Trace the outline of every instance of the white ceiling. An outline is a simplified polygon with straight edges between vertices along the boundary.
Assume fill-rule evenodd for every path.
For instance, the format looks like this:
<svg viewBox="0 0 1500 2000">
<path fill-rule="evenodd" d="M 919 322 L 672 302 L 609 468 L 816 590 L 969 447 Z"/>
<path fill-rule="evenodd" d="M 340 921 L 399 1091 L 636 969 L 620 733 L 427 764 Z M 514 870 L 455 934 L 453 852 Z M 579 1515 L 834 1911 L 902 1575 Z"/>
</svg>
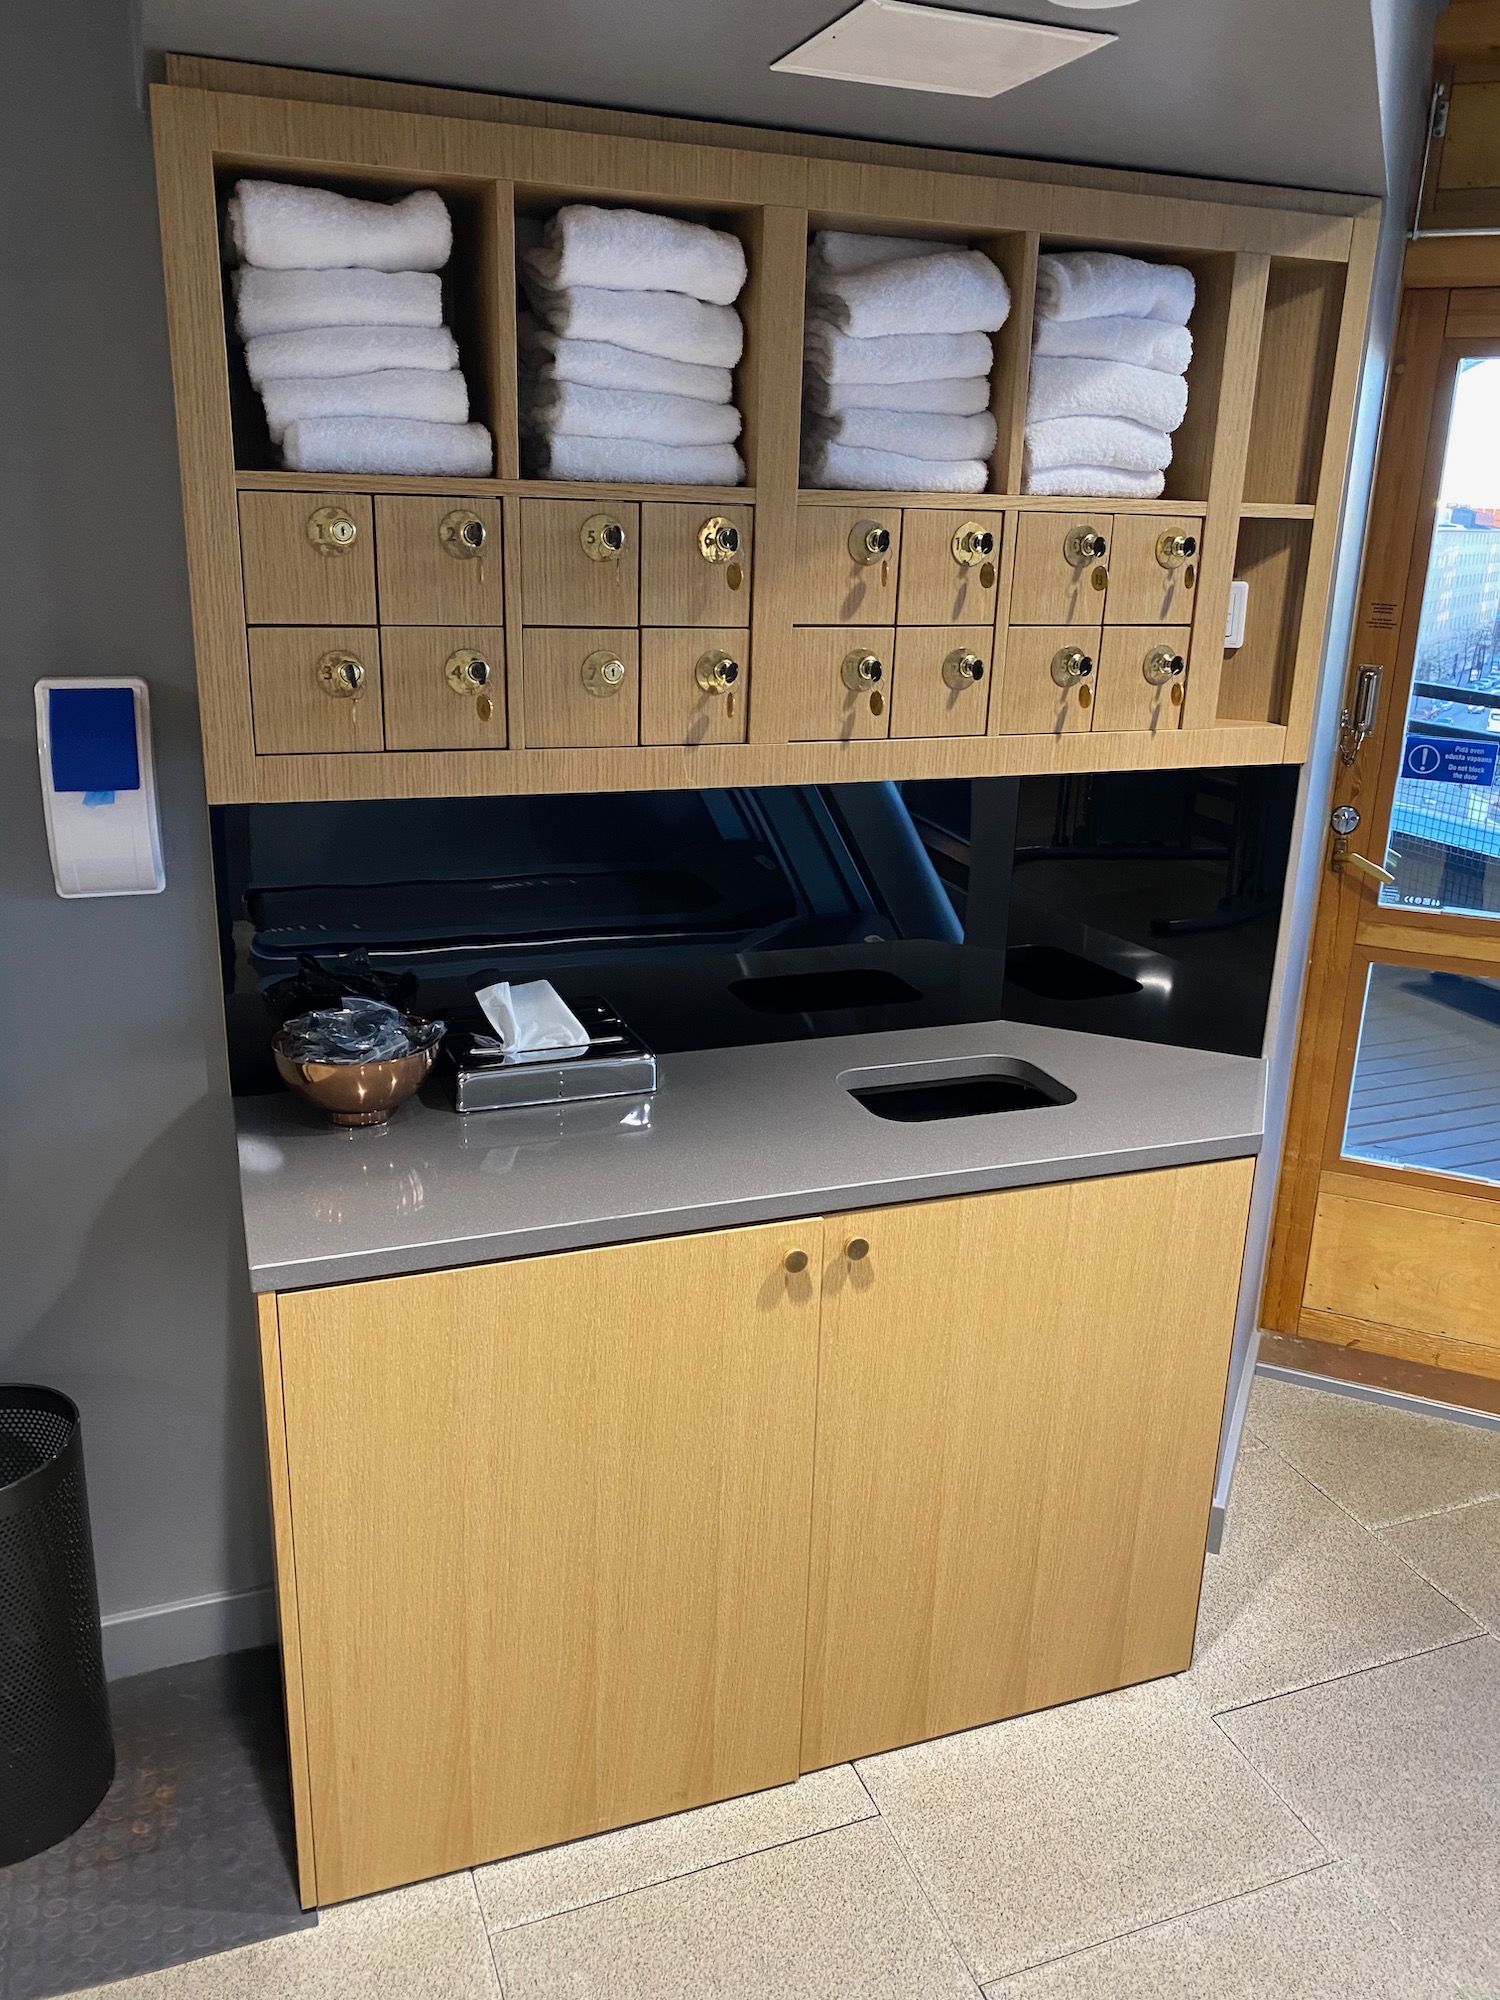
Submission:
<svg viewBox="0 0 1500 2000">
<path fill-rule="evenodd" d="M 977 12 L 1117 32 L 1117 43 L 990 102 L 773 73 L 768 64 L 845 11 L 847 0 L 144 0 L 147 47 L 627 108 L 1017 155 L 1380 194 L 1384 179 L 1371 0 L 1149 0 L 1081 15 L 1040 0 L 969 0 Z M 1394 0 L 1397 6 L 1431 15 L 1435 0 Z"/>
</svg>

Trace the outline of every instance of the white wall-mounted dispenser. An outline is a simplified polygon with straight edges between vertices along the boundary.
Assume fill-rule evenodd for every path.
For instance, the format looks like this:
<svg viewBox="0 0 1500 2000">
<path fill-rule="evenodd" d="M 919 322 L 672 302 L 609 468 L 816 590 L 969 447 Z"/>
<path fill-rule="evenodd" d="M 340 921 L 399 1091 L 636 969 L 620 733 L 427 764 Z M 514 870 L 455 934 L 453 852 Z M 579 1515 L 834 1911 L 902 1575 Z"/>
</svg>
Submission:
<svg viewBox="0 0 1500 2000">
<path fill-rule="evenodd" d="M 1224 644 L 1226 650 L 1234 650 L 1243 646 L 1245 638 L 1249 590 L 1248 580 L 1235 580 L 1231 583 Z"/>
<path fill-rule="evenodd" d="M 159 893 L 165 885 L 150 728 L 149 694 L 140 679 L 62 678 L 38 681 L 35 691 L 39 761 L 47 835 L 57 894 L 66 898 Z"/>
</svg>

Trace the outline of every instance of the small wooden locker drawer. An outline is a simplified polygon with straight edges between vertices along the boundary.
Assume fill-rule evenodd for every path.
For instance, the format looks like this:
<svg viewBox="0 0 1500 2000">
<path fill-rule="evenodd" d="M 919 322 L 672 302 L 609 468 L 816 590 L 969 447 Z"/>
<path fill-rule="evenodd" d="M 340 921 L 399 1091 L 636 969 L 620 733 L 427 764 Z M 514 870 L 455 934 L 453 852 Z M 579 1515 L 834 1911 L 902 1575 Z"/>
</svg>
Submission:
<svg viewBox="0 0 1500 2000">
<path fill-rule="evenodd" d="M 748 694 L 748 632 L 742 629 L 696 627 L 688 629 L 646 628 L 640 634 L 640 741 L 644 744 L 738 743 L 745 741 Z"/>
<path fill-rule="evenodd" d="M 640 623 L 644 626 L 708 625 L 741 627 L 749 625 L 753 516 L 751 507 L 649 502 L 641 505 Z"/>
<path fill-rule="evenodd" d="M 495 625 L 503 620 L 500 504 L 495 499 L 438 497 L 378 496 L 375 501 L 377 566 L 380 618 L 382 626 Z"/>
<path fill-rule="evenodd" d="M 1202 522 L 1196 518 L 1165 515 L 1124 515 L 1115 517 L 1105 622 L 1120 625 L 1189 625 L 1192 620 L 1201 546 Z"/>
<path fill-rule="evenodd" d="M 250 625 L 373 625 L 377 618 L 372 500 L 366 495 L 309 491 L 293 493 L 243 493 L 238 500 L 246 623 Z"/>
<path fill-rule="evenodd" d="M 380 752 L 383 744 L 379 633 L 373 627 L 274 627 L 250 628 L 248 638 L 255 750 L 262 755 L 362 752 Z"/>
<path fill-rule="evenodd" d="M 895 636 L 890 735 L 897 738 L 979 735 L 985 732 L 990 697 L 993 631 L 989 626 L 899 627 Z"/>
<path fill-rule="evenodd" d="M 794 630 L 790 740 L 884 739 L 889 735 L 894 631 L 889 627 L 805 627 Z"/>
<path fill-rule="evenodd" d="M 386 747 L 392 750 L 503 749 L 507 742 L 504 634 L 498 626 L 402 627 L 381 628 L 382 690 Z"/>
<path fill-rule="evenodd" d="M 903 625 L 994 625 L 1004 518 L 1001 513 L 975 513 L 965 510 L 907 509 L 903 515 L 897 622 Z"/>
<path fill-rule="evenodd" d="M 1012 628 L 1008 635 L 1004 668 L 995 702 L 998 733 L 1057 734 L 1089 732 L 1093 722 L 1094 683 L 1098 668 L 1099 630 L 1062 625 L 1052 627 Z M 1070 668 L 1079 669 L 1075 677 L 1069 677 Z"/>
<path fill-rule="evenodd" d="M 901 509 L 872 506 L 847 508 L 804 505 L 798 509 L 796 548 L 791 602 L 794 619 L 819 624 L 891 625 L 895 622 L 902 527 Z"/>
<path fill-rule="evenodd" d="M 1096 677 L 1093 727 L 1097 730 L 1159 731 L 1180 728 L 1190 627 L 1110 626 L 1103 631 Z"/>
<path fill-rule="evenodd" d="M 1015 562 L 1009 617 L 1010 625 L 1100 625 L 1110 582 L 1114 517 L 1108 512 L 1049 512 L 1024 513 L 1018 518 Z"/>
<path fill-rule="evenodd" d="M 637 503 L 605 500 L 570 501 L 523 499 L 520 503 L 522 616 L 528 626 L 632 626 L 638 623 L 640 558 L 640 508 Z"/>
<path fill-rule="evenodd" d="M 526 746 L 543 748 L 632 746 L 639 742 L 639 634 L 634 628 L 526 628 L 521 639 Z"/>
</svg>

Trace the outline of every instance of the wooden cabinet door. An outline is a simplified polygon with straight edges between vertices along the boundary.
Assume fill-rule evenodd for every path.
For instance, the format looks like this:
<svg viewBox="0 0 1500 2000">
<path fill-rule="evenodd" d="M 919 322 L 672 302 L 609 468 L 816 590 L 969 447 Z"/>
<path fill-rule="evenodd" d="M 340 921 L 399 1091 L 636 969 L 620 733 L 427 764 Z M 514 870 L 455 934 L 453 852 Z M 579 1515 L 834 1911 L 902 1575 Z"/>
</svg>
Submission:
<svg viewBox="0 0 1500 2000">
<path fill-rule="evenodd" d="M 378 590 L 382 626 L 497 626 L 504 618 L 500 505 L 496 499 L 381 495 L 375 501 Z"/>
<path fill-rule="evenodd" d="M 687 744 L 745 741 L 749 690 L 749 632 L 741 628 L 694 629 L 643 628 L 640 637 L 640 741 L 645 744 Z M 715 670 L 722 676 L 728 668 L 736 669 L 731 686 L 716 683 Z"/>
<path fill-rule="evenodd" d="M 1191 1655 L 1253 1164 L 1249 1159 L 871 1211 L 826 1220 L 818 1422 L 803 1749 L 804 1768 L 815 1768 L 1183 1669 Z M 857 1261 L 845 1249 L 859 1238 L 870 1247 Z"/>
<path fill-rule="evenodd" d="M 287 1294 L 277 1304 L 317 1898 L 335 1901 L 791 1780 L 797 1774 L 816 1375 L 821 1224 L 800 1222 Z M 793 1250 L 807 1260 L 796 1276 L 784 1267 Z"/>
<path fill-rule="evenodd" d="M 640 621 L 643 626 L 674 627 L 690 626 L 747 627 L 750 621 L 750 585 L 753 533 L 753 509 L 744 505 L 717 508 L 704 504 L 647 502 L 641 505 Z M 705 543 L 715 554 L 705 553 Z"/>
<path fill-rule="evenodd" d="M 633 626 L 639 623 L 640 545 L 640 504 L 610 500 L 549 500 L 526 498 L 520 502 L 521 536 L 521 598 L 524 623 L 542 626 Z"/>
<path fill-rule="evenodd" d="M 504 749 L 507 743 L 507 720 L 504 633 L 497 627 L 452 627 L 386 626 L 381 633 L 382 690 L 386 747 L 391 750 Z"/>
<path fill-rule="evenodd" d="M 251 627 L 247 636 L 255 750 L 260 755 L 360 752 L 373 753 L 384 749 L 379 632 L 371 627 Z"/>
<path fill-rule="evenodd" d="M 902 627 L 896 631 L 890 735 L 901 738 L 982 735 L 986 727 L 994 636 L 992 626 Z M 967 680 L 949 668 L 957 654 L 974 677 Z"/>
<path fill-rule="evenodd" d="M 966 510 L 908 509 L 903 516 L 897 623 L 922 626 L 994 624 L 998 573 L 1004 528 L 1004 514 Z M 994 548 L 975 561 L 961 560 L 955 549 L 955 538 L 972 550 L 974 534 L 991 536 Z"/>
<path fill-rule="evenodd" d="M 894 632 L 891 628 L 832 627 L 828 628 L 801 627 L 794 629 L 795 679 L 790 712 L 791 740 L 825 740 L 880 739 L 889 736 Z M 865 685 L 845 669 L 862 659 L 872 662 L 879 677 Z"/>
<path fill-rule="evenodd" d="M 1004 665 L 998 690 L 993 698 L 999 733 L 1056 734 L 1090 732 L 1093 720 L 1093 687 L 1098 665 L 1100 629 L 1068 626 L 1047 627 L 1013 627 L 1008 631 Z M 1072 684 L 1059 684 L 1052 674 L 1053 661 L 1063 652 L 1081 652 L 1093 665 L 1087 678 Z"/>
<path fill-rule="evenodd" d="M 1093 725 L 1095 731 L 1136 730 L 1157 732 L 1181 727 L 1190 627 L 1106 626 L 1103 630 L 1095 679 Z M 1167 682 L 1147 678 L 1148 663 L 1160 668 L 1168 664 L 1155 656 L 1168 653 L 1177 668 Z"/>
<path fill-rule="evenodd" d="M 528 747 L 543 748 L 635 746 L 640 740 L 639 632 L 631 628 L 564 628 L 525 628 L 522 639 L 524 706 Z M 625 669 L 623 679 L 612 678 L 616 663 Z"/>
<path fill-rule="evenodd" d="M 1126 625 L 1191 625 L 1201 556 L 1202 521 L 1195 516 L 1156 515 L 1119 515 L 1114 518 L 1105 622 Z"/>
<path fill-rule="evenodd" d="M 1016 550 L 1009 618 L 1010 625 L 1100 625 L 1111 580 L 1112 549 L 1115 521 L 1111 512 L 1037 512 L 1021 513 L 1016 525 Z M 1085 557 L 1081 549 L 1090 546 L 1088 536 L 1104 544 L 1103 554 Z"/>
<path fill-rule="evenodd" d="M 798 508 L 795 561 L 790 599 L 795 619 L 810 624 L 893 625 L 895 617 L 902 532 L 902 509 L 871 503 L 854 508 L 804 504 Z M 874 555 L 870 537 L 881 533 L 890 539 L 885 555 Z"/>
<path fill-rule="evenodd" d="M 311 491 L 288 493 L 245 492 L 239 497 L 240 539 L 246 622 L 250 625 L 374 625 L 376 621 L 376 584 L 372 501 L 369 496 L 339 492 Z"/>
</svg>

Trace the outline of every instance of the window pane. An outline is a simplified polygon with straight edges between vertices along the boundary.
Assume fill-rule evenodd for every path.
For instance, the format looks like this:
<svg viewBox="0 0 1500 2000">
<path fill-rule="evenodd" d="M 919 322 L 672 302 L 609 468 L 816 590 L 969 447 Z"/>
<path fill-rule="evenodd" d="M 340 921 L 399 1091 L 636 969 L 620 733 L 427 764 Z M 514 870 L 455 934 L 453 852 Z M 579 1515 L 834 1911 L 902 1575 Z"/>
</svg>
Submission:
<svg viewBox="0 0 1500 2000">
<path fill-rule="evenodd" d="M 1377 963 L 1370 967 L 1342 1150 L 1344 1157 L 1500 1184 L 1500 980 Z"/>
<path fill-rule="evenodd" d="M 1500 786 L 1496 776 L 1500 749 L 1500 357 L 1460 363 L 1424 596 L 1401 767 L 1393 802 L 1388 862 L 1398 881 L 1380 891 L 1382 905 L 1500 916 Z"/>
</svg>

